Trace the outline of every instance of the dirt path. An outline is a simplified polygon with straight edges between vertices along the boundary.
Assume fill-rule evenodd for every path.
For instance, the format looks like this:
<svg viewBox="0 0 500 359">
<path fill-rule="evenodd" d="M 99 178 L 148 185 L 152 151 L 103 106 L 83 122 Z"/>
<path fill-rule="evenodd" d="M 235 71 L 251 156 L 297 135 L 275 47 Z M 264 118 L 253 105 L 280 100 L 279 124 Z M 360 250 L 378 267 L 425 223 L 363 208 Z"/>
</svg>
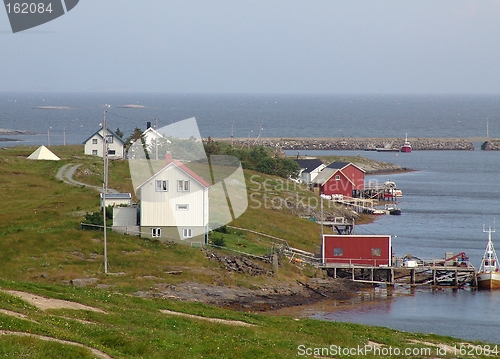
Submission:
<svg viewBox="0 0 500 359">
<path fill-rule="evenodd" d="M 92 352 L 92 354 L 99 358 L 108 359 L 113 359 L 112 357 L 105 353 L 96 349 L 89 347 L 79 343 L 58 339 L 41 335 L 33 334 L 29 333 L 9 331 L 1 330 L 0 335 L 11 335 L 18 336 L 35 338 L 41 340 L 53 342 L 80 347 L 88 350 Z"/>
<path fill-rule="evenodd" d="M 193 319 L 198 319 L 216 323 L 231 325 L 238 326 L 254 327 L 256 325 L 248 323 L 241 321 L 232 320 L 228 320 L 217 318 L 206 317 L 189 314 L 186 313 L 176 312 L 168 310 L 160 310 L 162 313 L 170 315 L 179 316 L 185 317 Z"/>
<path fill-rule="evenodd" d="M 76 171 L 82 164 L 66 164 L 59 169 L 56 175 L 56 178 L 68 184 L 76 186 L 83 186 L 91 188 L 100 192 L 104 191 L 102 187 L 90 185 L 85 183 L 74 180 L 73 177 Z M 108 193 L 116 194 L 120 192 L 113 189 L 108 189 Z"/>
<path fill-rule="evenodd" d="M 24 300 L 42 310 L 53 309 L 69 309 L 82 310 L 93 311 L 101 313 L 105 313 L 103 310 L 93 307 L 88 306 L 75 302 L 57 299 L 49 298 L 44 297 L 29 293 L 19 291 L 9 290 L 1 290 L 4 292 L 18 297 Z"/>
</svg>

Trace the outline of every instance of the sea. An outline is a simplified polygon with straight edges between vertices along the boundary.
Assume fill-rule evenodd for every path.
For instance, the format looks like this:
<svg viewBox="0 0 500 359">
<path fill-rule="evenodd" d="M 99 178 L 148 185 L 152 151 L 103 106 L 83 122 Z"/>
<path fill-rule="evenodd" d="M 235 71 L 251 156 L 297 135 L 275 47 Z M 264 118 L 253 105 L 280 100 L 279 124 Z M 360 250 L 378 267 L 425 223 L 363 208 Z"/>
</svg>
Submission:
<svg viewBox="0 0 500 359">
<path fill-rule="evenodd" d="M 397 204 L 402 210 L 402 216 L 380 216 L 373 223 L 354 227 L 357 234 L 388 234 L 392 236 L 393 250 L 396 256 L 412 255 L 424 259 L 443 258 L 446 252 L 465 252 L 474 266 L 478 267 L 487 242 L 487 235 L 482 228 L 499 229 L 492 237 L 500 249 L 500 151 L 480 151 L 481 137 L 500 138 L 500 95 L 363 95 L 203 94 L 64 93 L 0 92 L 0 128 L 29 131 L 35 134 L 12 136 L 0 136 L 20 141 L 0 142 L 0 147 L 24 145 L 28 146 L 72 144 L 80 144 L 100 128 L 105 110 L 108 125 L 111 130 L 119 129 L 128 137 L 136 127 L 144 130 L 148 121 L 161 127 L 195 116 L 202 137 L 226 138 L 231 136 L 256 139 L 260 137 L 343 137 L 378 137 L 387 138 L 404 137 L 407 133 L 409 138 L 467 138 L 474 141 L 475 151 L 415 151 L 408 153 L 349 151 L 301 151 L 300 155 L 345 155 L 362 156 L 403 166 L 415 170 L 401 174 L 370 176 L 366 179 L 382 182 L 392 180 L 404 192 Z M 456 290 L 403 289 L 395 293 L 378 288 L 369 304 L 344 308 L 323 306 L 304 310 L 302 315 L 323 320 L 344 321 L 389 327 L 400 330 L 448 335 L 464 339 L 500 344 L 498 329 L 500 322 L 500 291 L 478 291 L 468 288 Z M 124 105 L 138 105 L 142 108 L 123 108 Z"/>
</svg>

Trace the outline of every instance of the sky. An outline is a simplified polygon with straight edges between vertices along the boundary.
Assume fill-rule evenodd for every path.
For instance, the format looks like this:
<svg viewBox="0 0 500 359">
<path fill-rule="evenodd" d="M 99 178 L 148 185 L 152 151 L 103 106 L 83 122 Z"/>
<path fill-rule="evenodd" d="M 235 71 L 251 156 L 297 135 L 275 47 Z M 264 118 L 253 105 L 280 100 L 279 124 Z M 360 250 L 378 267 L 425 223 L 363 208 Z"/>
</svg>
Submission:
<svg viewBox="0 0 500 359">
<path fill-rule="evenodd" d="M 14 34 L 11 30 L 6 11 L 0 7 L 0 91 L 106 91 L 192 93 L 371 93 L 409 94 L 434 93 L 500 94 L 500 0 L 488 0 L 268 0 L 80 0 L 79 4 L 67 14 L 40 26 Z"/>
</svg>

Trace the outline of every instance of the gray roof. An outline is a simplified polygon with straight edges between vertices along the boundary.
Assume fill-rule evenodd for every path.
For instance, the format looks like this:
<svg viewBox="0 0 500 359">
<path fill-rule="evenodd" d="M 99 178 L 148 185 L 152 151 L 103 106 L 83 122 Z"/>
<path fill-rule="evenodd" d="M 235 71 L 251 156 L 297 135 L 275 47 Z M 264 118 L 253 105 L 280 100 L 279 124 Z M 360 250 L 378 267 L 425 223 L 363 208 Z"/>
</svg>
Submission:
<svg viewBox="0 0 500 359">
<path fill-rule="evenodd" d="M 314 184 L 318 184 L 322 185 L 331 178 L 334 173 L 338 171 L 334 169 L 331 169 L 327 167 L 328 168 L 323 169 L 315 178 L 312 182 Z"/>
<path fill-rule="evenodd" d="M 294 159 L 294 160 L 303 171 L 304 172 L 310 172 L 323 165 L 322 161 L 318 159 Z"/>
<path fill-rule="evenodd" d="M 116 193 L 118 194 L 107 193 L 106 195 L 106 199 L 131 199 L 131 193 Z M 103 193 L 101 193 L 100 195 L 101 199 L 103 197 Z"/>
<path fill-rule="evenodd" d="M 345 167 L 351 163 L 349 162 L 334 162 L 327 166 L 327 168 L 334 169 L 341 169 Z"/>
</svg>

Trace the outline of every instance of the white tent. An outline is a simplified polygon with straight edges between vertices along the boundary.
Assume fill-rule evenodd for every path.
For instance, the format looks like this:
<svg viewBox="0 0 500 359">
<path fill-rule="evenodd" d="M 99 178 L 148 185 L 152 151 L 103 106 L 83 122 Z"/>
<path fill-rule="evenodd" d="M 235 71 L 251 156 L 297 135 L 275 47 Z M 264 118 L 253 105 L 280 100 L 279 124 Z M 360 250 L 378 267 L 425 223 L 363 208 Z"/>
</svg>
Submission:
<svg viewBox="0 0 500 359">
<path fill-rule="evenodd" d="M 27 159 L 36 160 L 51 160 L 58 161 L 61 159 L 53 153 L 49 149 L 42 145 L 30 155 Z"/>
</svg>

